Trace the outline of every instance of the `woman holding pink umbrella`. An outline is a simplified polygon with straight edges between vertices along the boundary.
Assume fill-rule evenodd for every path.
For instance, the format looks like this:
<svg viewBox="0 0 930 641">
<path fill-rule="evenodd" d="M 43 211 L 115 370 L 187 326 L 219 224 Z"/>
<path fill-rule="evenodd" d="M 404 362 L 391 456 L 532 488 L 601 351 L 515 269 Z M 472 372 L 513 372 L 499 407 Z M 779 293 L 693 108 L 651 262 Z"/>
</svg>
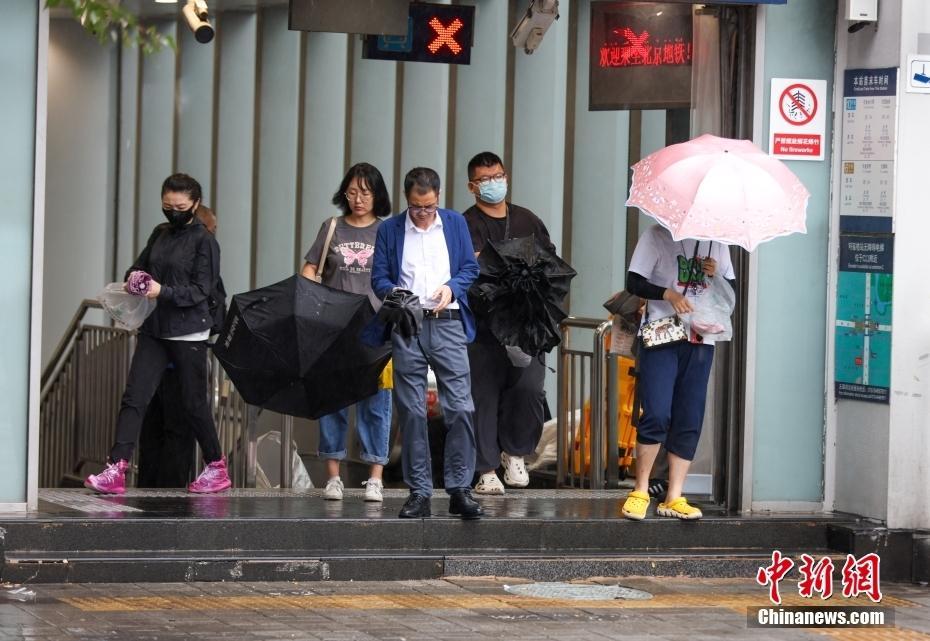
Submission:
<svg viewBox="0 0 930 641">
<path fill-rule="evenodd" d="M 682 494 L 683 484 L 698 444 L 703 421 L 708 381 L 714 354 L 713 338 L 700 335 L 674 318 L 693 312 L 696 300 L 703 296 L 712 278 L 735 279 L 728 248 L 720 243 L 692 240 L 674 241 L 670 232 L 659 224 L 648 229 L 639 240 L 633 255 L 626 283 L 627 291 L 647 301 L 643 333 L 651 326 L 661 328 L 664 318 L 680 329 L 680 340 L 659 337 L 666 343 L 647 346 L 645 336 L 640 344 L 638 390 L 643 412 L 637 427 L 637 445 L 636 484 L 623 505 L 622 515 L 635 520 L 644 519 L 650 503 L 648 488 L 651 470 L 662 445 L 668 453 L 669 475 L 666 498 L 657 508 L 658 515 L 690 520 L 702 518 L 701 510 L 689 504 Z"/>
<path fill-rule="evenodd" d="M 665 500 L 657 506 L 658 515 L 686 519 L 700 519 L 703 514 L 680 494 L 696 449 L 703 421 L 707 386 L 714 353 L 713 334 L 702 328 L 704 335 L 678 318 L 690 314 L 715 283 L 714 279 L 735 279 L 728 246 L 733 243 L 751 251 L 759 244 L 785 235 L 806 232 L 806 208 L 810 193 L 788 167 L 749 142 L 704 135 L 687 142 L 663 148 L 634 165 L 628 206 L 636 206 L 660 223 L 645 232 L 635 248 L 628 275 L 627 291 L 647 300 L 646 315 L 641 329 L 638 390 L 644 411 L 637 427 L 636 483 L 622 507 L 623 516 L 636 520 L 644 519 L 650 502 L 648 493 L 649 475 L 661 445 L 665 445 L 669 461 L 669 483 Z"/>
</svg>

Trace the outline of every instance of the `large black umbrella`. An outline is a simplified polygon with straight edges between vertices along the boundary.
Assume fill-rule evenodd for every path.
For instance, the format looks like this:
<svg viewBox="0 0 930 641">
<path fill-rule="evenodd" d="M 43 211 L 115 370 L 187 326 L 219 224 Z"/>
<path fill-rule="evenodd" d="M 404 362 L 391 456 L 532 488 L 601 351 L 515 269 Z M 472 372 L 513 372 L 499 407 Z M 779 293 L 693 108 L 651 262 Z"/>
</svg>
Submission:
<svg viewBox="0 0 930 641">
<path fill-rule="evenodd" d="M 390 345 L 374 347 L 362 343 L 359 337 L 361 331 L 375 314 L 367 297 L 333 289 L 297 275 L 278 283 L 233 297 L 223 330 L 213 349 L 227 373 L 246 402 L 281 413 L 308 418 L 318 418 L 375 394 L 378 389 L 378 376 L 390 357 Z"/>
<path fill-rule="evenodd" d="M 568 293 L 570 281 L 577 274 L 565 261 L 541 245 L 533 234 L 527 237 L 500 241 L 489 241 L 484 247 L 478 259 L 480 274 L 469 292 L 476 313 L 502 345 L 519 347 L 523 352 L 532 356 L 549 351 L 560 342 L 559 323 L 568 315 L 562 306 Z"/>
</svg>

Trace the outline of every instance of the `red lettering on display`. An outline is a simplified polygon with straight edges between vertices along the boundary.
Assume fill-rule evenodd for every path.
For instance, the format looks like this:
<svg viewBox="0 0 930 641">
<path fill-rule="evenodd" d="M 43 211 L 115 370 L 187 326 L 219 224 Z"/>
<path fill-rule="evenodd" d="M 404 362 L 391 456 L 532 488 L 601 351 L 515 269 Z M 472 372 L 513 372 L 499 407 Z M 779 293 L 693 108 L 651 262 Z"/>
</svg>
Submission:
<svg viewBox="0 0 930 641">
<path fill-rule="evenodd" d="M 623 38 L 625 43 L 608 43 L 601 46 L 599 52 L 599 66 L 603 68 L 618 67 L 653 66 L 667 66 L 686 65 L 691 63 L 693 54 L 693 47 L 691 41 L 686 41 L 681 37 L 654 44 L 650 43 L 650 33 L 645 30 L 638 34 L 629 27 L 613 29 L 612 33 Z"/>
</svg>

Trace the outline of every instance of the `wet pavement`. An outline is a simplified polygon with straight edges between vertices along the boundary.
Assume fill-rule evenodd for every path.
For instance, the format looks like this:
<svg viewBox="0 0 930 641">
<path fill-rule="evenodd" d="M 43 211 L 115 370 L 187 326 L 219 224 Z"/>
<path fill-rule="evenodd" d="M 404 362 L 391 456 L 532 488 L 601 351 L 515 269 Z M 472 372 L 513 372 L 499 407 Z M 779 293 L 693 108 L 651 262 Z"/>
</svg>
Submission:
<svg viewBox="0 0 930 641">
<path fill-rule="evenodd" d="M 791 639 L 853 641 L 930 640 L 930 590 L 925 586 L 883 583 L 883 606 L 894 609 L 894 628 L 764 629 L 747 627 L 747 607 L 768 605 L 766 590 L 747 579 L 591 579 L 576 582 L 556 598 L 526 596 L 528 582 L 516 578 L 451 578 L 431 581 L 284 583 L 53 584 L 17 586 L 5 585 L 0 588 L 0 640 L 23 639 L 48 641 L 84 639 L 178 640 L 182 639 L 227 640 L 437 641 L 498 639 L 580 641 L 661 639 L 683 641 L 711 639 Z M 781 583 L 785 605 L 870 605 L 865 599 L 846 599 L 836 593 L 829 601 L 801 599 L 792 584 Z M 616 591 L 603 587 L 619 585 L 650 593 L 651 598 L 615 598 Z M 589 596 L 606 596 L 606 600 L 570 600 L 587 585 L 597 586 Z"/>
<path fill-rule="evenodd" d="M 0 514 L 0 521 L 59 520 L 95 518 L 122 521 L 129 519 L 367 519 L 395 519 L 408 494 L 407 489 L 384 489 L 384 503 L 366 503 L 363 499 L 365 489 L 346 487 L 344 501 L 327 501 L 322 499 L 322 489 L 317 488 L 304 491 L 282 489 L 233 489 L 214 495 L 193 495 L 183 490 L 130 489 L 122 496 L 96 494 L 86 489 L 43 489 L 39 491 L 39 510 L 26 514 Z M 505 496 L 475 496 L 481 503 L 487 517 L 493 519 L 547 519 L 616 520 L 629 490 L 523 489 L 508 489 Z M 691 502 L 704 510 L 705 521 L 790 521 L 800 517 L 807 521 L 856 521 L 851 515 L 776 513 L 749 515 L 729 515 L 718 505 L 692 498 Z M 451 518 L 447 511 L 449 499 L 444 490 L 435 488 L 432 502 L 433 518 Z M 648 514 L 655 517 L 655 500 Z"/>
</svg>

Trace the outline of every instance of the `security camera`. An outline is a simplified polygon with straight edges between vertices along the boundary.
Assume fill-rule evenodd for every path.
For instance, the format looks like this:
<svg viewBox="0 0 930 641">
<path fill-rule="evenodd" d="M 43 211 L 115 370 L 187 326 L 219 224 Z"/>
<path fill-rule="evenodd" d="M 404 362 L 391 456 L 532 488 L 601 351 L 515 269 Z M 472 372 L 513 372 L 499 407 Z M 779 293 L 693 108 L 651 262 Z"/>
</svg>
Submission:
<svg viewBox="0 0 930 641">
<path fill-rule="evenodd" d="M 215 30 L 208 20 L 209 16 L 206 0 L 188 0 L 183 8 L 182 13 L 189 27 L 194 34 L 197 41 L 204 44 L 209 43 L 213 38 L 215 34 Z"/>
<path fill-rule="evenodd" d="M 544 35 L 553 22 L 559 18 L 558 9 L 558 0 L 530 0 L 526 13 L 510 34 L 512 40 L 515 47 L 522 47 L 527 54 L 532 54 L 542 41 Z"/>
<path fill-rule="evenodd" d="M 851 34 L 859 31 L 870 24 L 877 24 L 878 18 L 878 0 L 847 0 L 846 5 L 846 21 L 852 22 L 846 30 Z"/>
</svg>

